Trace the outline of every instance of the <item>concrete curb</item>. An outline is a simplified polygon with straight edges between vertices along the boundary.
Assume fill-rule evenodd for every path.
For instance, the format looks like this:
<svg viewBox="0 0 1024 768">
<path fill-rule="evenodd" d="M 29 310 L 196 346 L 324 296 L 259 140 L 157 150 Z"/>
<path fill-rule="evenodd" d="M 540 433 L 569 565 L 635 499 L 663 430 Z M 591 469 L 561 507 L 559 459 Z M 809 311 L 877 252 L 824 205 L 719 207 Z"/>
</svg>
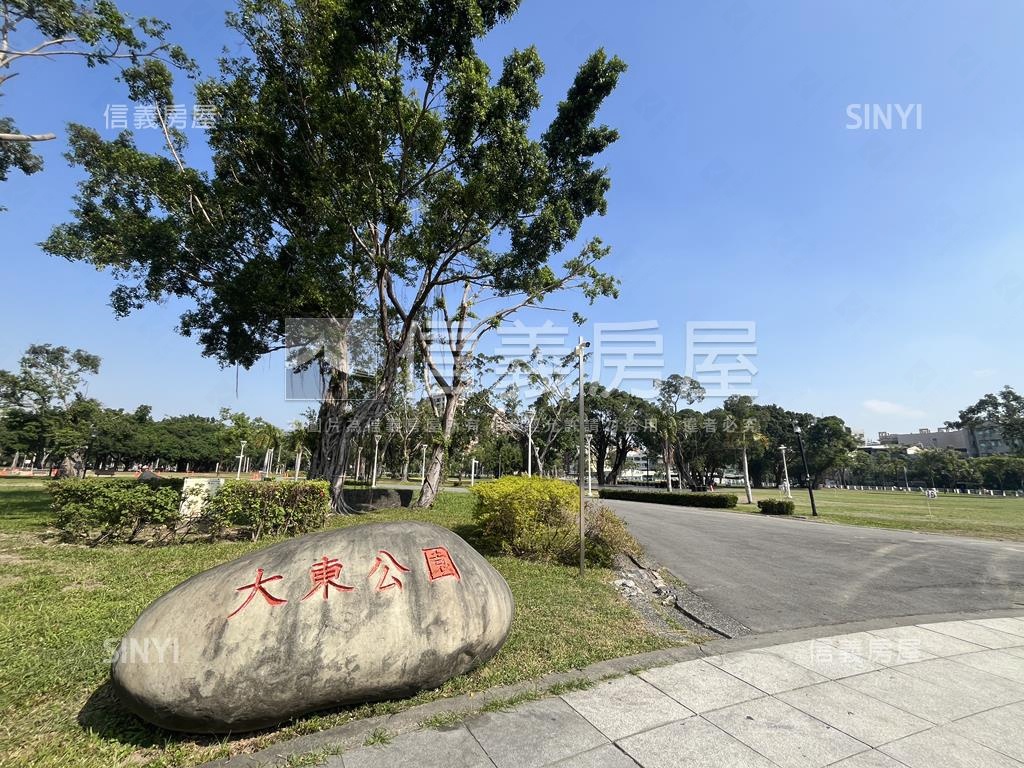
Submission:
<svg viewBox="0 0 1024 768">
<path fill-rule="evenodd" d="M 374 731 L 382 728 L 395 735 L 417 730 L 426 719 L 445 713 L 473 715 L 491 703 L 525 694 L 547 695 L 552 687 L 580 680 L 595 682 L 641 670 L 709 656 L 837 635 L 925 623 L 1020 616 L 1021 607 L 971 613 L 935 614 L 885 618 L 743 636 L 731 639 L 716 639 L 706 643 L 679 647 L 598 662 L 583 669 L 551 674 L 534 680 L 426 703 L 395 714 L 358 720 L 330 729 L 284 741 L 252 754 L 244 754 L 205 763 L 198 768 L 266 768 L 285 765 L 290 758 L 322 751 L 333 753 L 362 746 Z"/>
</svg>

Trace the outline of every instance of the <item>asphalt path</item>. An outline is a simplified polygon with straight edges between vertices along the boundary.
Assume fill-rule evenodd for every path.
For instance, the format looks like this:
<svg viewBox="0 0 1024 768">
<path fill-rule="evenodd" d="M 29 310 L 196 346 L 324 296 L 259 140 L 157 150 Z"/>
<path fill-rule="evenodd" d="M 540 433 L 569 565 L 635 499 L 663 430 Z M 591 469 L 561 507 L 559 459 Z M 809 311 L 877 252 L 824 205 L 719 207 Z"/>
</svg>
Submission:
<svg viewBox="0 0 1024 768">
<path fill-rule="evenodd" d="M 1024 542 L 998 541 L 851 526 L 645 503 L 607 500 L 651 555 L 708 603 L 758 633 L 867 620 L 1024 607 Z"/>
</svg>

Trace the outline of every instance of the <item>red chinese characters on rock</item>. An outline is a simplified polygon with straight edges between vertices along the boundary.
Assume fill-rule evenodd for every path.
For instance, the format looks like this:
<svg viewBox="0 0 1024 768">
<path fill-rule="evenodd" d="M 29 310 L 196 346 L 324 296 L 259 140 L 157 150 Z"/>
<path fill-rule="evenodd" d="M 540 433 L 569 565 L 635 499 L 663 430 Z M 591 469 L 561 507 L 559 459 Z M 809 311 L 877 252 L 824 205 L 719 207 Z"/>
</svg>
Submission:
<svg viewBox="0 0 1024 768">
<path fill-rule="evenodd" d="M 343 566 L 337 558 L 329 558 L 325 555 L 321 560 L 313 564 L 310 570 L 310 578 L 313 586 L 301 600 L 304 601 L 322 588 L 322 599 L 327 600 L 331 586 L 341 592 L 352 592 L 355 588 L 339 583 L 334 580 L 340 576 Z"/>
<path fill-rule="evenodd" d="M 289 602 L 285 599 L 279 599 L 270 594 L 264 586 L 265 584 L 282 579 L 283 575 L 275 575 L 265 579 L 263 578 L 264 570 L 261 568 L 257 568 L 257 574 L 253 583 L 236 588 L 237 591 L 251 590 L 241 605 L 226 618 L 230 619 L 243 610 L 252 600 L 256 594 L 260 594 L 270 606 L 275 606 Z"/>
<path fill-rule="evenodd" d="M 410 569 L 399 563 L 395 557 L 386 550 L 380 550 L 369 573 L 368 578 L 380 569 L 381 573 L 376 589 L 381 591 L 395 587 L 402 589 L 403 585 L 399 575 L 403 573 L 408 573 Z"/>
<path fill-rule="evenodd" d="M 443 547 L 423 548 L 424 555 L 427 565 L 429 578 L 432 581 L 448 576 L 452 576 L 457 580 L 461 581 L 461 575 L 453 561 L 449 552 Z"/>
</svg>

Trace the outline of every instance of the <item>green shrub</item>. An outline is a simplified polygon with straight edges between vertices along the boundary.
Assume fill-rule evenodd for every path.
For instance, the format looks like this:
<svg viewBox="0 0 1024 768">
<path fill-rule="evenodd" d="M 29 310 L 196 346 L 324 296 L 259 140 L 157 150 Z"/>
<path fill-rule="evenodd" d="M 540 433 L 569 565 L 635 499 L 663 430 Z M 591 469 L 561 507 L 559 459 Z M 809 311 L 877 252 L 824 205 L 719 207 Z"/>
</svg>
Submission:
<svg viewBox="0 0 1024 768">
<path fill-rule="evenodd" d="M 506 553 L 525 558 L 550 562 L 577 563 L 579 542 L 579 492 L 575 485 L 562 481 L 538 477 L 506 476 L 499 479 L 474 485 L 472 491 L 476 498 L 475 519 L 487 544 Z M 634 552 L 640 549 L 618 517 L 608 508 L 587 504 L 584 529 L 587 559 L 594 565 L 608 566 L 618 552 Z"/>
<path fill-rule="evenodd" d="M 766 514 L 789 515 L 794 514 L 795 508 L 794 500 L 769 498 L 757 501 L 757 505 L 761 513 Z"/>
<path fill-rule="evenodd" d="M 254 540 L 266 535 L 295 535 L 324 527 L 330 508 L 328 483 L 321 481 L 268 482 L 247 480 L 226 482 L 217 494 L 206 501 L 199 516 L 190 520 L 181 518 L 182 480 L 159 479 L 142 481 L 128 478 L 61 479 L 50 484 L 57 527 L 71 536 L 86 539 L 93 544 L 111 541 L 134 542 L 143 531 L 157 529 L 158 538 L 167 539 L 201 532 L 216 535 L 228 529 L 237 529 Z"/>
<path fill-rule="evenodd" d="M 323 528 L 330 510 L 329 484 L 324 481 L 293 481 L 268 483 L 260 481 L 234 480 L 225 483 L 218 493 L 208 500 L 203 510 L 203 524 L 213 529 L 229 526 L 242 529 L 255 541 L 262 536 L 296 535 Z"/>
<path fill-rule="evenodd" d="M 599 491 L 601 499 L 637 501 L 679 506 L 687 506 L 713 508 L 735 508 L 739 498 L 734 494 L 699 492 L 675 492 L 641 491 L 612 488 L 604 488 Z"/>
<path fill-rule="evenodd" d="M 93 543 L 117 540 L 132 542 L 147 528 L 160 527 L 171 533 L 178 522 L 182 481 L 155 480 L 143 481 L 127 478 L 101 478 L 77 479 L 67 478 L 49 484 L 57 527 L 71 536 L 88 538 Z"/>
</svg>

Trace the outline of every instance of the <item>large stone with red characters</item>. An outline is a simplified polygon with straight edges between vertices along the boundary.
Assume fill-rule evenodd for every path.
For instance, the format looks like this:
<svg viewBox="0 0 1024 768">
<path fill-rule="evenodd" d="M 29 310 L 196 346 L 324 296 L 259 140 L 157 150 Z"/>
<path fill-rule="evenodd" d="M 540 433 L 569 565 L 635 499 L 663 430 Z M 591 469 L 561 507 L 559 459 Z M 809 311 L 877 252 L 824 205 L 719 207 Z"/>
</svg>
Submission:
<svg viewBox="0 0 1024 768">
<path fill-rule="evenodd" d="M 437 686 L 488 661 L 499 651 L 509 632 L 515 605 L 506 581 L 480 554 L 450 530 L 423 523 L 398 522 L 359 525 L 295 538 L 255 552 L 192 577 L 149 605 L 120 643 L 112 668 L 112 682 L 123 703 L 145 720 L 172 730 L 209 733 L 238 732 L 266 727 L 308 712 L 337 706 L 400 697 Z"/>
</svg>

